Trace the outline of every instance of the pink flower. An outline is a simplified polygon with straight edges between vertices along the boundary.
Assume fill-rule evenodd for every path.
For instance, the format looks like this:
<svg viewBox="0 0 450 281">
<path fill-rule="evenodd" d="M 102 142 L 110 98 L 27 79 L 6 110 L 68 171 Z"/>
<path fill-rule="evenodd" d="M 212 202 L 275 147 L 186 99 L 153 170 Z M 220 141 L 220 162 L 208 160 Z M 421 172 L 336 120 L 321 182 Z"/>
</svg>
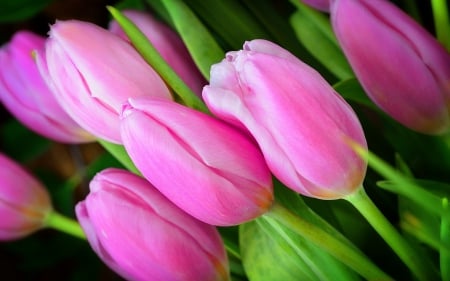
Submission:
<svg viewBox="0 0 450 281">
<path fill-rule="evenodd" d="M 425 30 L 410 17 L 388 1 L 356 0 L 331 0 L 331 14 L 332 24 L 337 37 L 357 77 L 372 100 L 390 116 L 405 126 L 422 133 L 431 134 L 441 134 L 448 132 L 450 124 L 449 112 L 450 96 L 450 54 Z"/>
<path fill-rule="evenodd" d="M 322 199 L 331 199 L 340 198 L 352 192 L 360 186 L 364 178 L 367 164 L 347 145 L 349 138 L 366 148 L 366 142 L 362 128 L 357 117 L 352 109 L 315 70 L 299 60 L 287 51 L 269 41 L 261 40 L 254 40 L 245 43 L 243 50 L 235 52 L 229 52 L 224 60 L 212 67 L 210 85 L 204 88 L 203 97 L 209 108 L 215 115 L 250 132 L 258 143 L 273 174 L 289 187 L 304 195 Z"/>
<path fill-rule="evenodd" d="M 115 143 L 121 143 L 119 129 L 119 114 L 122 104 L 128 97 L 149 96 L 171 99 L 171 94 L 163 81 L 157 74 L 140 56 L 133 47 L 126 42 L 110 32 L 90 23 L 73 20 L 68 21 L 59 21 L 51 27 L 50 36 L 46 44 L 45 54 L 38 54 L 38 62 L 41 72 L 53 87 L 60 103 L 71 116 L 84 128 L 96 136 Z"/>
<path fill-rule="evenodd" d="M 0 219 L 0 240 L 12 240 L 21 238 L 30 234 L 44 227 L 47 215 L 51 212 L 52 208 L 49 195 L 43 185 L 23 168 L 11 159 L 0 153 Z"/>
<path fill-rule="evenodd" d="M 205 78 L 201 74 L 191 57 L 186 47 L 180 37 L 171 29 L 163 23 L 157 20 L 149 14 L 141 11 L 133 10 L 126 10 L 122 12 L 147 36 L 149 40 L 165 60 L 188 86 L 196 93 L 201 96 L 202 89 L 206 82 Z M 109 29 L 114 33 L 127 40 L 129 39 L 116 21 L 112 21 L 110 24 Z"/>
<path fill-rule="evenodd" d="M 123 143 L 130 157 L 144 176 L 171 201 L 188 213 L 200 220 L 213 225 L 235 225 L 255 218 L 267 211 L 273 199 L 271 176 L 261 153 L 249 136 L 230 126 L 205 114 L 173 102 L 148 98 L 131 98 L 127 103 L 122 114 L 121 129 Z"/>
<path fill-rule="evenodd" d="M 33 33 L 26 31 L 19 31 L 13 37 L 10 42 L 2 46 L 0 50 L 0 63 L 2 66 L 0 69 L 0 99 L 3 104 L 17 119 L 31 130 L 46 137 L 59 142 L 70 143 L 80 143 L 94 141 L 93 137 L 79 126 L 61 107 L 41 76 L 33 58 L 32 51 L 44 48 L 45 39 Z"/>
<path fill-rule="evenodd" d="M 96 175 L 90 184 L 90 193 L 85 200 L 77 204 L 76 213 L 82 227 L 93 249 L 108 266 L 126 279 L 132 281 L 143 280 L 166 281 L 229 280 L 228 265 L 226 254 L 221 238 L 218 232 L 213 226 L 202 223 L 187 214 L 174 205 L 158 192 L 149 182 L 127 171 L 111 168 L 103 171 Z"/>
</svg>

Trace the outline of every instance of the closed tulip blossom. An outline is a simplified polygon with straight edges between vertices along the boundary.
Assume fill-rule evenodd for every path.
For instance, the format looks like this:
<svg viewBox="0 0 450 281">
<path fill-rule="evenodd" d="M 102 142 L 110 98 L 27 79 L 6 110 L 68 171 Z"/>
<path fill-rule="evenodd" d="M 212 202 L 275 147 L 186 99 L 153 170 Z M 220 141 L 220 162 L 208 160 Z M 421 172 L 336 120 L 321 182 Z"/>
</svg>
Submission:
<svg viewBox="0 0 450 281">
<path fill-rule="evenodd" d="M 249 136 L 223 122 L 205 114 L 173 102 L 148 98 L 131 98 L 125 106 L 122 114 L 121 129 L 123 143 L 132 160 L 143 175 L 168 198 L 183 210 L 200 220 L 210 224 L 223 226 L 239 224 L 257 217 L 267 211 L 271 205 L 273 198 L 271 176 L 261 153 Z"/>
<path fill-rule="evenodd" d="M 31 130 L 50 139 L 60 142 L 69 143 L 81 143 L 93 141 L 93 136 L 88 133 L 77 124 L 62 108 L 40 74 L 31 53 L 35 50 L 44 48 L 45 38 L 28 31 L 19 31 L 12 37 L 11 41 L 1 47 L 0 52 L 0 63 L 2 67 L 0 69 L 0 99 L 3 104 L 17 119 Z"/>
<path fill-rule="evenodd" d="M 160 281 L 222 281 L 229 280 L 228 265 L 226 254 L 220 235 L 214 227 L 201 222 L 188 215 L 168 200 L 146 180 L 125 170 L 109 168 L 96 175 L 90 184 L 90 192 L 85 200 L 77 204 L 76 209 L 77 217 L 85 233 L 92 248 L 107 265 L 127 280 L 134 281 L 145 280 Z"/>
<path fill-rule="evenodd" d="M 171 100 L 171 93 L 163 81 L 158 75 L 143 59 L 132 46 L 114 34 L 102 28 L 91 23 L 73 20 L 60 21 L 51 26 L 50 35 L 45 47 L 45 53 L 38 54 L 38 64 L 42 74 L 53 87 L 60 103 L 71 116 L 84 128 L 97 137 L 116 143 L 121 143 L 118 122 L 122 104 L 128 97 L 147 96 L 152 96 Z"/>
<path fill-rule="evenodd" d="M 202 89 L 206 82 L 206 81 L 196 66 L 181 38 L 171 29 L 163 23 L 157 20 L 151 15 L 145 12 L 134 10 L 126 10 L 122 13 L 129 18 L 147 37 L 163 58 L 195 93 L 201 96 Z M 118 23 L 114 19 L 109 26 L 109 30 L 128 41 L 128 38 Z"/>
<path fill-rule="evenodd" d="M 15 161 L 0 153 L 0 224 L 0 240 L 12 240 L 19 239 L 31 234 L 45 226 L 45 220 L 52 209 L 50 197 L 44 186 L 35 178 Z"/>
<path fill-rule="evenodd" d="M 413 130 L 428 134 L 442 134 L 449 131 L 450 121 L 449 107 L 450 101 L 450 54 L 438 43 L 436 39 L 416 22 L 393 4 L 383 0 L 378 1 L 366 0 L 331 0 L 331 13 L 332 25 L 339 42 L 355 73 L 368 95 L 380 108 L 397 121 Z"/>
<path fill-rule="evenodd" d="M 249 131 L 257 141 L 273 174 L 290 188 L 304 195 L 322 199 L 337 199 L 354 192 L 361 185 L 364 178 L 367 164 L 347 145 L 350 139 L 366 148 L 366 141 L 362 128 L 357 117 L 352 109 L 316 71 L 279 46 L 264 40 L 254 40 L 245 43 L 243 50 L 228 53 L 223 61 L 212 67 L 210 85 L 204 88 L 203 97 L 211 111 L 217 116 Z"/>
</svg>

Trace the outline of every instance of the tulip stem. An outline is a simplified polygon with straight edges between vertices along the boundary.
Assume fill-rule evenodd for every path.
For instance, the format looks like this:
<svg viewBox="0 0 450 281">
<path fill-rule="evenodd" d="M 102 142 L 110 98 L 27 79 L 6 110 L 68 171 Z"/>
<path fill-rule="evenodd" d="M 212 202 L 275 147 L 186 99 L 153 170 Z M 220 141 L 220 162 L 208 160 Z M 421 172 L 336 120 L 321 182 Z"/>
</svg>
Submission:
<svg viewBox="0 0 450 281">
<path fill-rule="evenodd" d="M 432 0 L 431 2 L 436 33 L 438 41 L 442 43 L 447 50 L 450 51 L 450 24 L 449 17 L 448 13 L 447 0 Z"/>
<path fill-rule="evenodd" d="M 351 203 L 363 216 L 393 250 L 400 258 L 417 278 L 422 281 L 431 280 L 435 280 L 434 276 L 435 276 L 430 267 L 420 259 L 416 258 L 421 256 L 401 235 L 386 218 L 376 206 L 366 193 L 363 187 L 361 187 L 355 192 L 343 198 Z"/>
<path fill-rule="evenodd" d="M 338 235 L 329 231 L 323 227 L 320 227 L 310 219 L 307 219 L 307 216 L 298 216 L 283 206 L 279 203 L 275 201 L 272 207 L 262 218 L 268 220 L 274 219 L 283 225 L 305 238 L 330 254 L 348 266 L 368 280 L 393 280 L 375 265 L 357 248 L 342 236 Z"/>
<path fill-rule="evenodd" d="M 55 229 L 81 239 L 86 240 L 86 237 L 81 227 L 78 222 L 55 211 L 51 211 L 47 217 L 45 223 L 46 227 Z"/>
</svg>

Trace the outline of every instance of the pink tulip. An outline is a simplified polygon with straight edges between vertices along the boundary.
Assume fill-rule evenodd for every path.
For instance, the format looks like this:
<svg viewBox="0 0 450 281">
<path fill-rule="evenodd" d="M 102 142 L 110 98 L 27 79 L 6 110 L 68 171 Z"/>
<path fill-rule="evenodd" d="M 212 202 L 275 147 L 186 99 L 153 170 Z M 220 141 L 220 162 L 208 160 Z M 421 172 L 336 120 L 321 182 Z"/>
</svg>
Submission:
<svg viewBox="0 0 450 281">
<path fill-rule="evenodd" d="M 425 30 L 410 17 L 388 1 L 358 0 L 331 0 L 331 16 L 333 28 L 342 47 L 357 77 L 372 100 L 390 116 L 405 126 L 422 133 L 431 134 L 442 134 L 449 131 L 450 123 L 449 105 L 450 101 L 450 54 Z"/>
<path fill-rule="evenodd" d="M 218 232 L 213 226 L 205 224 L 193 218 L 174 205 L 163 196 L 146 180 L 124 170 L 109 168 L 96 175 L 90 184 L 90 193 L 85 200 L 76 205 L 76 214 L 92 248 L 109 267 L 128 280 L 133 281 L 142 280 L 165 281 L 196 281 L 201 280 L 210 281 L 229 280 L 228 264 L 226 255 L 221 238 Z"/>
<path fill-rule="evenodd" d="M 23 168 L 11 159 L 0 153 L 0 240 L 12 240 L 22 238 L 44 227 L 44 223 L 47 215 L 51 212 L 52 208 L 49 195 L 43 185 Z"/>
<path fill-rule="evenodd" d="M 269 209 L 273 199 L 271 176 L 260 151 L 248 136 L 220 121 L 205 114 L 172 102 L 147 98 L 131 98 L 125 106 L 121 123 L 121 130 L 123 143 L 132 160 L 145 177 L 168 198 L 183 210 L 200 220 L 213 225 L 235 225 L 255 218 Z"/>
<path fill-rule="evenodd" d="M 201 96 L 202 89 L 206 82 L 206 81 L 196 66 L 181 38 L 171 29 L 163 23 L 157 20 L 148 13 L 135 10 L 126 10 L 122 12 L 147 36 L 149 40 L 161 55 L 164 59 L 194 92 Z M 128 40 L 127 36 L 116 21 L 112 21 L 110 24 L 109 29 L 114 33 L 127 40 Z"/>
<path fill-rule="evenodd" d="M 10 42 L 2 46 L 0 50 L 0 63 L 2 67 L 0 69 L 0 99 L 3 104 L 17 119 L 31 130 L 50 139 L 60 142 L 69 143 L 80 143 L 92 141 L 94 138 L 71 119 L 58 103 L 53 94 L 40 75 L 32 55 L 33 50 L 44 48 L 45 39 L 33 33 L 26 31 L 19 31 L 13 37 Z"/>
<path fill-rule="evenodd" d="M 51 26 L 50 37 L 47 41 L 45 55 L 38 54 L 38 63 L 41 71 L 49 84 L 53 85 L 58 100 L 70 115 L 83 127 L 94 135 L 114 143 L 121 143 L 119 128 L 119 114 L 122 104 L 128 97 L 149 96 L 171 99 L 171 94 L 163 81 L 157 74 L 140 56 L 132 46 L 112 33 L 88 22 L 72 20 L 68 21 L 60 21 Z"/>
<path fill-rule="evenodd" d="M 347 144 L 350 139 L 366 147 L 364 133 L 357 117 L 352 109 L 315 70 L 299 60 L 287 51 L 273 43 L 263 40 L 255 40 L 245 43 L 243 50 L 235 52 L 229 52 L 224 60 L 212 67 L 210 85 L 204 88 L 203 97 L 211 111 L 219 117 L 240 127 L 245 128 L 252 134 L 258 143 L 273 174 L 289 187 L 304 195 L 322 199 L 333 199 L 340 198 L 351 193 L 361 185 L 364 178 L 367 165 Z"/>
</svg>

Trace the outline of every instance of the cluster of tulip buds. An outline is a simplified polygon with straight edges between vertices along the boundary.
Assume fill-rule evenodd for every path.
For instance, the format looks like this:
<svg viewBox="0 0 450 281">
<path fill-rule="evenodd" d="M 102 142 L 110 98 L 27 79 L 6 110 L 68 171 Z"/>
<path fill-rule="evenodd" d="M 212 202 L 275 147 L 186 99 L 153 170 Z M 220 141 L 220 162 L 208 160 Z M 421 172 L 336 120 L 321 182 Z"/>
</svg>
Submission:
<svg viewBox="0 0 450 281">
<path fill-rule="evenodd" d="M 31 130 L 57 142 L 78 144 L 102 140 L 123 146 L 138 172 L 110 168 L 99 173 L 90 181 L 90 192 L 76 207 L 76 216 L 92 248 L 105 264 L 127 280 L 230 280 L 228 260 L 223 241 L 215 226 L 233 226 L 248 222 L 270 212 L 275 200 L 272 179 L 273 175 L 287 187 L 304 196 L 325 200 L 345 198 L 361 189 L 366 175 L 367 161 L 359 156 L 350 143 L 366 151 L 368 146 L 362 125 L 352 108 L 317 71 L 277 44 L 261 38 L 244 42 L 241 50 L 228 52 L 223 60 L 211 66 L 209 82 L 200 74 L 182 41 L 174 31 L 147 13 L 127 10 L 123 14 L 133 21 L 187 86 L 205 103 L 210 112 L 201 112 L 180 103 L 167 83 L 141 56 L 119 24 L 113 20 L 108 29 L 78 20 L 58 21 L 51 26 L 48 39 L 24 30 L 19 32 L 0 51 L 0 100 L 10 113 Z M 412 130 L 433 135 L 448 133 L 450 125 L 450 55 L 432 36 L 395 6 L 383 0 L 334 0 L 324 1 L 304 0 L 311 6 L 330 13 L 331 23 L 341 47 L 359 81 L 373 102 L 391 117 Z M 0 155 L 0 218 L 0 240 L 18 239 L 44 227 L 47 216 L 52 207 L 45 187 L 10 159 Z"/>
</svg>

